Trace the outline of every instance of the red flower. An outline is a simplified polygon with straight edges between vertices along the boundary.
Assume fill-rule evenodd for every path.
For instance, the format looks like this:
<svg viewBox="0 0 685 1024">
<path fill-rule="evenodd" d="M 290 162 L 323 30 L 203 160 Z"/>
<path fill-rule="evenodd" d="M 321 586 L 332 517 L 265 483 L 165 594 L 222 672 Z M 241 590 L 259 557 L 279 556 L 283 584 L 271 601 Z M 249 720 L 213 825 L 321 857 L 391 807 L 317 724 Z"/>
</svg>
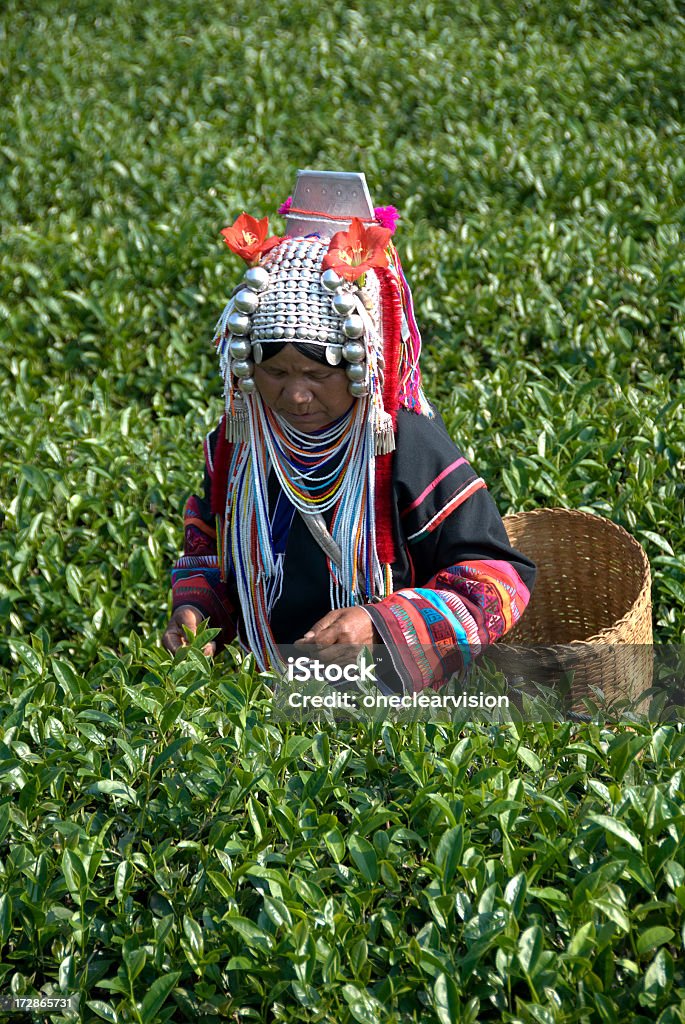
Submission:
<svg viewBox="0 0 685 1024">
<path fill-rule="evenodd" d="M 376 226 L 365 228 L 363 222 L 358 218 L 353 218 L 348 232 L 337 232 L 331 240 L 328 251 L 322 263 L 322 270 L 332 269 L 347 281 L 355 281 L 372 268 L 388 267 L 386 248 L 392 233 L 389 229 Z"/>
<path fill-rule="evenodd" d="M 251 266 L 256 265 L 259 261 L 260 257 L 271 249 L 282 240 L 275 236 L 267 239 L 268 227 L 268 218 L 266 217 L 259 221 L 243 212 L 237 219 L 233 225 L 222 230 L 221 234 L 229 248 Z"/>
</svg>

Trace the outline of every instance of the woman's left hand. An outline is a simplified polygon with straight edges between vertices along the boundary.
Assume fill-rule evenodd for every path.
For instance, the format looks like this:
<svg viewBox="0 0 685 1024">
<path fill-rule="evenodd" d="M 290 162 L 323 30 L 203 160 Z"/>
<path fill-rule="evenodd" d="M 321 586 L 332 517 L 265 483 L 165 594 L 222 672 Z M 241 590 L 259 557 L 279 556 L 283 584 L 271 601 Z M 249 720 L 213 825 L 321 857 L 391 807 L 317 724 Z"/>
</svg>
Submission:
<svg viewBox="0 0 685 1024">
<path fill-rule="evenodd" d="M 362 607 L 356 607 L 333 610 L 316 622 L 299 640 L 295 641 L 296 645 L 305 644 L 311 644 L 321 648 L 326 648 L 341 644 L 359 646 L 365 646 L 381 642 L 375 629 L 371 618 Z"/>
</svg>

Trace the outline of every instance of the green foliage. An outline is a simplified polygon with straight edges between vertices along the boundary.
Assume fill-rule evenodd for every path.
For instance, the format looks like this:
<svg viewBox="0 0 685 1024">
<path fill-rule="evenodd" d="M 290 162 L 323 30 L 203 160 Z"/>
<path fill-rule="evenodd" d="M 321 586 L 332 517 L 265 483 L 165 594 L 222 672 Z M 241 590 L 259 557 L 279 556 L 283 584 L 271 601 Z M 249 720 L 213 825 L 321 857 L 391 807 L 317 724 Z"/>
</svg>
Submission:
<svg viewBox="0 0 685 1024">
<path fill-rule="evenodd" d="M 122 640 L 124 655 L 105 650 L 92 670 L 83 675 L 41 635 L 12 645 L 20 668 L 2 681 L 7 697 L 0 723 L 0 842 L 9 837 L 0 873 L 0 978 L 17 996 L 34 989 L 79 995 L 81 1020 L 140 1021 L 223 1019 L 297 1021 L 552 1021 L 652 1019 L 682 1020 L 675 1008 L 685 997 L 681 949 L 685 895 L 685 858 L 681 834 L 685 735 L 676 726 L 638 726 L 633 733 L 569 724 L 491 726 L 359 721 L 335 728 L 273 721 L 272 692 L 250 656 L 234 666 L 205 659 L 202 634 L 173 658 L 132 634 Z"/>
<path fill-rule="evenodd" d="M 238 213 L 271 214 L 291 189 L 298 166 L 362 168 L 377 203 L 396 203 L 402 214 L 397 240 L 423 329 L 425 380 L 452 433 L 486 479 L 502 511 L 557 504 L 599 512 L 626 526 L 646 546 L 653 569 L 656 637 L 678 643 L 685 636 L 685 464 L 682 6 L 674 1 L 430 2 L 401 9 L 386 0 L 246 3 L 8 0 L 0 14 L 3 136 L 0 146 L 0 366 L 3 378 L 0 604 L 0 991 L 79 993 L 78 1019 L 158 1024 L 166 1020 L 462 1022 L 685 1021 L 682 733 L 677 727 L 468 726 L 349 723 L 334 730 L 272 721 L 268 687 L 250 662 L 206 661 L 199 641 L 172 660 L 155 645 L 167 615 L 168 571 L 180 544 L 182 504 L 201 479 L 201 439 L 219 415 L 221 387 L 208 338 L 241 268 L 219 240 L 219 229 Z"/>
</svg>

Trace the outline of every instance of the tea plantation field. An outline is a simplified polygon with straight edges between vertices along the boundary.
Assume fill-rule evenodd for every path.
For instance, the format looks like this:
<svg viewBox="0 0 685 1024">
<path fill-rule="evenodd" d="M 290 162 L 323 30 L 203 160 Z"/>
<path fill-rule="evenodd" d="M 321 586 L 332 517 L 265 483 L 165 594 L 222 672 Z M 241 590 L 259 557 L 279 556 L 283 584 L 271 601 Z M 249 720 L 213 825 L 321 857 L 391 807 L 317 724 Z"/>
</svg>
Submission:
<svg viewBox="0 0 685 1024">
<path fill-rule="evenodd" d="M 277 212 L 301 167 L 365 170 L 375 204 L 396 204 L 402 216 L 396 235 L 424 334 L 425 383 L 456 440 L 486 480 L 503 513 L 557 505 L 599 513 L 623 525 L 644 545 L 652 566 L 655 640 L 676 646 L 685 640 L 685 11 L 677 0 L 472 0 L 464 4 L 273 0 L 269 3 L 135 0 L 6 0 L 0 13 L 0 176 L 0 474 L 0 997 L 73 997 L 69 1006 L 6 1019 L 150 1024 L 225 1021 L 416 1024 L 685 1022 L 685 736 L 679 723 L 612 725 L 597 711 L 591 724 L 293 723 L 274 719 L 268 680 L 235 650 L 208 661 L 200 638 L 172 659 L 158 643 L 169 613 L 169 568 L 180 550 L 182 503 L 202 477 L 202 439 L 221 413 L 221 384 L 211 345 L 213 325 L 242 269 L 218 233 L 244 209 L 283 230 Z"/>
</svg>

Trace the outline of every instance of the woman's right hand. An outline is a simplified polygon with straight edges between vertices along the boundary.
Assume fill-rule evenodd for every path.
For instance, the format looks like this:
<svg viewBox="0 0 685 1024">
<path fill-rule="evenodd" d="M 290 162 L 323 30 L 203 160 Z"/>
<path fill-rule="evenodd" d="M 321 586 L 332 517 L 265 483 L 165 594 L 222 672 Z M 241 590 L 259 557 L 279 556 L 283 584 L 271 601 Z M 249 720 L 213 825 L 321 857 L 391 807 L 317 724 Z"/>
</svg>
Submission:
<svg viewBox="0 0 685 1024">
<path fill-rule="evenodd" d="M 182 605 L 174 610 L 162 638 L 163 645 L 172 655 L 182 646 L 186 646 L 188 642 L 183 627 L 187 627 L 192 633 L 196 633 L 198 627 L 205 617 L 201 611 L 192 605 Z M 206 656 L 214 656 L 216 652 L 216 642 L 210 641 L 201 649 Z"/>
</svg>

